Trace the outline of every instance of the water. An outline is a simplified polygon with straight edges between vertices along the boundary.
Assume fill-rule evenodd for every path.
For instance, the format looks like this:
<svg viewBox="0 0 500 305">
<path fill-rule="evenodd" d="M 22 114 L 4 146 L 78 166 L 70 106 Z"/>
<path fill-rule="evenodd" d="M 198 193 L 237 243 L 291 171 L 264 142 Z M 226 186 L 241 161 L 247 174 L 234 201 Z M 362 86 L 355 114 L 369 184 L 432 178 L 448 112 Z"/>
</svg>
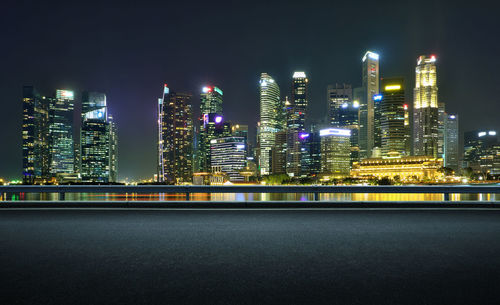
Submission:
<svg viewBox="0 0 500 305">
<path fill-rule="evenodd" d="M 227 193 L 216 193 L 212 194 L 200 193 L 193 193 L 190 198 L 191 201 L 212 201 L 216 202 L 229 201 L 314 201 L 314 195 L 307 193 L 237 193 L 233 194 Z M 400 193 L 380 194 L 370 194 L 362 193 L 358 194 L 344 193 L 336 193 L 332 194 L 319 194 L 319 201 L 347 202 L 354 201 L 382 201 L 386 202 L 391 201 L 439 201 L 444 200 L 444 194 L 404 194 Z M 169 201 L 182 201 L 186 200 L 184 193 L 180 194 L 163 193 L 149 194 L 120 194 L 80 193 L 65 193 L 65 201 Z M 20 193 L 15 194 L 0 194 L 0 201 L 57 201 L 60 199 L 57 193 Z M 493 201 L 500 200 L 500 194 L 450 194 L 450 201 Z"/>
</svg>

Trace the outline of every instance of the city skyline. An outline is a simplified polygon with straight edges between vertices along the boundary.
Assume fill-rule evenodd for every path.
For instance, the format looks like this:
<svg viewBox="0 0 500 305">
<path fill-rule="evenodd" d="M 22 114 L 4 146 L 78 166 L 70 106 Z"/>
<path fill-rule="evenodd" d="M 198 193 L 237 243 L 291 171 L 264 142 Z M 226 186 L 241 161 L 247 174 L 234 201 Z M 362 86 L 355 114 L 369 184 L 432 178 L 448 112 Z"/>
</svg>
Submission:
<svg viewBox="0 0 500 305">
<path fill-rule="evenodd" d="M 20 122 L 22 85 L 32 85 L 44 92 L 50 92 L 56 88 L 66 88 L 75 92 L 76 99 L 81 101 L 80 91 L 91 90 L 105 93 L 111 102 L 109 111 L 115 115 L 120 141 L 120 180 L 126 177 L 133 179 L 150 177 L 155 171 L 156 144 L 155 115 L 158 88 L 167 83 L 178 91 L 193 93 L 193 108 L 197 114 L 199 101 L 198 93 L 205 84 L 220 86 L 224 91 L 224 116 L 233 121 L 249 125 L 252 138 L 258 117 L 259 102 L 258 93 L 260 73 L 265 72 L 272 76 L 283 90 L 282 96 L 288 95 L 290 79 L 293 71 L 305 71 L 310 82 L 310 112 L 312 119 L 319 119 L 326 108 L 325 89 L 328 84 L 349 83 L 356 87 L 360 86 L 361 56 L 368 49 L 380 54 L 381 77 L 404 76 L 406 100 L 412 101 L 415 59 L 422 54 L 435 54 L 438 58 L 438 83 L 440 99 L 445 102 L 447 112 L 460 115 L 460 132 L 477 129 L 500 129 L 499 122 L 495 115 L 499 111 L 495 85 L 499 78 L 492 72 L 499 59 L 488 57 L 494 63 L 489 66 L 482 53 L 494 51 L 481 46 L 483 42 L 469 36 L 470 43 L 459 47 L 443 34 L 434 33 L 427 28 L 413 32 L 409 29 L 398 31 L 396 37 L 410 36 L 408 45 L 395 38 L 383 38 L 390 25 L 378 25 L 367 33 L 354 28 L 346 39 L 345 50 L 331 47 L 329 52 L 317 49 L 328 44 L 307 39 L 305 43 L 313 47 L 310 51 L 300 48 L 294 51 L 284 49 L 286 42 L 280 39 L 271 47 L 282 55 L 266 59 L 257 51 L 246 52 L 238 48 L 236 54 L 250 56 L 252 67 L 235 55 L 228 55 L 227 51 L 217 56 L 214 51 L 187 53 L 184 61 L 173 68 L 169 67 L 184 50 L 190 50 L 189 43 L 181 43 L 172 51 L 172 55 L 159 58 L 153 50 L 155 67 L 150 60 L 142 69 L 137 67 L 141 59 L 126 60 L 133 51 L 121 53 L 115 61 L 107 54 L 91 54 L 79 61 L 79 52 L 68 49 L 58 59 L 41 51 L 30 59 L 24 51 L 17 55 L 2 50 L 19 65 L 19 59 L 36 62 L 34 67 L 21 63 L 20 67 L 7 63 L 2 84 L 3 99 L 2 103 L 0 137 L 9 150 L 0 153 L 1 160 L 10 160 L 0 163 L 0 176 L 10 179 L 18 177 L 21 165 L 20 140 Z M 16 22 L 11 23 L 21 28 L 17 35 L 9 34 L 7 40 L 26 38 L 31 29 Z M 321 23 L 309 26 L 308 30 L 324 31 L 329 25 Z M 448 20 L 454 26 L 445 26 L 443 32 L 466 26 Z M 154 46 L 149 49 L 141 49 L 139 53 L 143 59 Z M 474 64 L 466 62 L 466 58 L 478 54 Z M 281 19 L 277 31 L 285 33 L 283 26 L 286 22 Z M 430 19 L 439 23 L 443 13 L 439 13 Z M 79 38 L 68 35 L 66 39 L 71 43 Z M 464 74 L 456 73 L 454 66 L 460 66 Z M 62 7 L 55 11 L 62 13 L 71 8 Z M 104 45 L 110 43 L 101 36 L 99 41 Z M 244 46 L 248 39 L 239 38 L 239 42 Z M 227 29 L 220 37 L 229 39 Z M 122 42 L 123 38 L 112 44 L 116 48 Z M 142 77 L 129 77 L 130 72 L 138 74 Z M 189 37 L 195 38 L 195 33 L 187 30 Z M 272 4 L 271 11 L 278 9 L 277 4 Z M 297 7 L 293 6 L 285 9 L 295 11 Z M 367 38 L 369 33 L 375 33 L 373 38 Z M 475 54 L 473 41 L 478 44 Z M 103 11 L 109 12 L 109 8 L 105 5 Z M 223 42 L 220 48 L 227 46 L 227 42 Z M 123 17 L 112 15 L 120 21 Z M 36 14 L 32 7 L 29 14 Z M 396 8 L 404 11 L 404 5 Z M 480 86 L 480 90 L 468 90 Z M 414 19 L 419 17 L 408 12 Z M 214 62 L 210 62 L 210 57 L 216 58 Z M 125 10 L 130 11 L 131 7 L 125 6 Z M 109 31 L 110 25 L 103 27 Z M 151 28 L 156 24 L 147 24 Z M 252 29 L 248 35 L 254 35 Z M 90 68 L 84 68 L 90 62 Z M 218 64 L 222 68 L 214 69 Z"/>
</svg>

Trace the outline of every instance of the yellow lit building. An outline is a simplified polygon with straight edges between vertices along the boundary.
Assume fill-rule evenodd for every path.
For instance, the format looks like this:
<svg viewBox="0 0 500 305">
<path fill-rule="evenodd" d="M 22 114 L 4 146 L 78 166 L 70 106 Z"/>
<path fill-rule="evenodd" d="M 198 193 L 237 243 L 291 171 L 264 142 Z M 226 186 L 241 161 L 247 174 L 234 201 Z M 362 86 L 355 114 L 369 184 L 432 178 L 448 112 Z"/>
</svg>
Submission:
<svg viewBox="0 0 500 305">
<path fill-rule="evenodd" d="M 352 177 L 366 178 L 370 177 L 377 178 L 381 178 L 388 177 L 393 180 L 397 175 L 401 181 L 417 181 L 430 180 L 435 181 L 443 178 L 443 174 L 440 170 L 443 166 L 443 161 L 444 160 L 426 156 L 402 156 L 396 153 L 390 153 L 387 157 L 379 158 L 371 158 L 365 159 L 360 162 L 355 162 L 352 167 L 351 174 Z"/>
</svg>

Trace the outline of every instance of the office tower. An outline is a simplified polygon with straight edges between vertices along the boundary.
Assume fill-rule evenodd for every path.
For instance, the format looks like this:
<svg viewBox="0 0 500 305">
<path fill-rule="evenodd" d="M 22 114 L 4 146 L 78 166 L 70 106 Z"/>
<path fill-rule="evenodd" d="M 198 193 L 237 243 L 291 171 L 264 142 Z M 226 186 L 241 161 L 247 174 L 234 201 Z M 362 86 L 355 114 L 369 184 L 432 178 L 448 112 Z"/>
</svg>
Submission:
<svg viewBox="0 0 500 305">
<path fill-rule="evenodd" d="M 410 112 L 408 104 L 404 104 L 403 106 L 404 112 L 404 120 L 405 140 L 405 149 L 406 153 L 405 156 L 410 156 L 412 153 L 412 134 L 410 126 Z"/>
<path fill-rule="evenodd" d="M 377 157 L 381 155 L 382 138 L 381 135 L 382 130 L 381 129 L 381 121 L 382 115 L 381 111 L 382 95 L 378 94 L 373 97 L 374 111 L 374 121 L 373 128 L 374 126 L 373 142 L 374 144 L 372 150 L 372 157 Z"/>
<path fill-rule="evenodd" d="M 74 173 L 81 174 L 81 150 L 80 143 L 81 142 L 77 141 L 75 142 L 74 143 Z"/>
<path fill-rule="evenodd" d="M 445 104 L 444 102 L 438 102 L 438 132 L 437 149 L 438 157 L 444 159 L 445 150 L 444 152 L 445 131 L 445 123 L 446 119 Z"/>
<path fill-rule="evenodd" d="M 87 182 L 93 182 L 108 183 L 110 174 L 110 132 L 109 128 L 106 96 L 104 93 L 92 92 L 83 92 L 82 97 L 82 122 L 80 134 L 81 166 L 81 173 L 82 181 Z"/>
<path fill-rule="evenodd" d="M 109 178 L 109 182 L 117 182 L 118 178 L 118 137 L 116 124 L 112 116 L 108 114 L 109 140 Z"/>
<path fill-rule="evenodd" d="M 359 161 L 359 146 L 358 142 L 359 138 L 359 107 L 360 105 L 358 99 L 351 102 L 346 102 L 341 105 L 338 111 L 338 127 L 351 130 L 350 143 L 351 141 L 351 163 Z"/>
<path fill-rule="evenodd" d="M 438 93 L 436 67 L 436 57 L 433 55 L 429 57 L 425 56 L 420 56 L 417 61 L 416 72 L 416 80 L 414 92 L 414 113 L 413 117 L 414 121 L 413 128 L 414 154 L 428 156 L 436 158 L 439 157 L 438 152 L 438 138 L 439 134 L 438 127 Z"/>
<path fill-rule="evenodd" d="M 307 88 L 308 80 L 304 72 L 296 72 L 293 74 L 292 87 L 292 91 L 290 105 L 285 105 L 287 114 L 287 162 L 286 169 L 288 175 L 298 177 L 301 173 L 300 167 L 301 163 L 301 146 L 299 136 L 305 129 L 305 121 L 308 102 L 308 92 Z"/>
<path fill-rule="evenodd" d="M 351 103 L 353 99 L 353 95 L 352 86 L 348 84 L 336 84 L 334 85 L 328 85 L 327 90 L 328 114 L 328 122 L 330 126 L 335 127 L 340 127 L 340 116 L 339 112 L 342 106 L 343 105 Z"/>
<path fill-rule="evenodd" d="M 212 172 L 221 172 L 227 175 L 230 182 L 242 182 L 246 179 L 239 173 L 246 167 L 246 154 L 245 139 L 242 137 L 223 137 L 210 140 L 210 148 Z"/>
<path fill-rule="evenodd" d="M 161 162 L 161 166 L 158 177 L 158 181 L 173 184 L 177 184 L 192 181 L 193 167 L 193 128 L 191 98 L 191 94 L 172 92 L 165 83 L 163 93 L 160 104 L 162 109 L 160 110 L 161 132 L 160 141 L 162 149 L 160 158 Z"/>
<path fill-rule="evenodd" d="M 347 129 L 328 128 L 330 129 L 322 129 L 319 134 L 321 138 L 321 170 L 323 174 L 336 177 L 348 176 L 350 171 L 351 147 L 350 141 L 351 131 Z"/>
<path fill-rule="evenodd" d="M 321 137 L 319 136 L 319 132 L 313 132 L 309 133 L 302 133 L 298 136 L 301 142 L 301 177 L 316 176 L 321 173 Z"/>
<path fill-rule="evenodd" d="M 74 92 L 69 90 L 56 90 L 56 97 L 50 100 L 49 109 L 49 143 L 50 165 L 50 172 L 53 177 L 74 173 L 73 119 L 74 103 Z"/>
<path fill-rule="evenodd" d="M 260 127 L 259 131 L 260 155 L 259 159 L 260 169 L 260 175 L 269 175 L 271 172 L 271 150 L 274 145 L 275 133 L 281 130 L 282 126 L 278 116 L 282 113 L 279 87 L 273 78 L 266 73 L 262 73 L 260 80 Z"/>
<path fill-rule="evenodd" d="M 42 183 L 50 178 L 49 169 L 49 140 L 48 135 L 49 113 L 49 99 L 40 96 L 33 86 L 23 86 L 23 109 L 22 132 L 23 169 L 23 184 Z"/>
<path fill-rule="evenodd" d="M 360 100 L 359 98 L 360 106 L 360 127 L 359 136 L 360 158 L 366 158 L 371 156 L 374 145 L 374 137 L 375 131 L 374 127 L 375 119 L 375 109 L 373 97 L 379 93 L 379 54 L 369 51 L 365 53 L 362 59 L 362 92 Z"/>
<path fill-rule="evenodd" d="M 286 143 L 287 137 L 286 139 L 287 132 L 284 130 L 276 133 L 275 136 L 275 142 L 274 146 L 272 150 L 272 169 L 271 174 L 286 174 Z"/>
<path fill-rule="evenodd" d="M 477 130 L 464 133 L 464 167 L 470 167 L 475 173 L 484 175 L 488 174 L 496 176 L 500 174 L 500 142 L 496 131 L 492 130 Z"/>
<path fill-rule="evenodd" d="M 409 155 L 407 148 L 407 128 L 405 125 L 405 101 L 404 78 L 383 78 L 381 82 L 381 96 L 382 98 L 380 104 L 381 148 L 382 156 L 387 156 L 391 152 L 397 152 L 401 155 Z"/>
<path fill-rule="evenodd" d="M 227 130 L 229 124 L 224 122 L 222 114 L 223 91 L 219 88 L 214 86 L 206 86 L 202 88 L 200 108 L 199 130 L 197 148 L 197 154 L 196 167 L 199 172 L 211 172 L 210 149 L 210 141 L 216 138 L 230 135 L 231 129 Z"/>
<path fill-rule="evenodd" d="M 444 143 L 444 166 L 450 168 L 454 169 L 455 171 L 459 169 L 459 134 L 458 115 L 454 114 L 447 114 L 445 118 Z"/>
</svg>

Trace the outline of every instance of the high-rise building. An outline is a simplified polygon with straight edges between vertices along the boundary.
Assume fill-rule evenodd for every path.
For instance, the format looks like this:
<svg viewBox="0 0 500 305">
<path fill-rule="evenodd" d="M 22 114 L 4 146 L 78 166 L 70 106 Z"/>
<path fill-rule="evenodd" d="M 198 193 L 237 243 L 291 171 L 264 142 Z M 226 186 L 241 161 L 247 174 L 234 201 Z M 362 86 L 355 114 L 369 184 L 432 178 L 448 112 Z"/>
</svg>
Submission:
<svg viewBox="0 0 500 305">
<path fill-rule="evenodd" d="M 381 132 L 382 133 L 381 123 L 382 117 L 382 97 L 384 97 L 380 94 L 378 94 L 373 97 L 374 113 L 374 120 L 373 129 L 374 127 L 373 142 L 374 144 L 372 150 L 372 157 L 377 157 L 381 154 L 382 140 Z"/>
<path fill-rule="evenodd" d="M 439 112 L 438 107 L 438 92 L 436 66 L 436 56 L 433 55 L 429 57 L 425 56 L 420 56 L 417 61 L 416 72 L 416 80 L 414 92 L 413 136 L 414 146 L 414 155 L 419 155 L 428 156 L 436 158 L 440 157 L 438 153 L 439 124 L 438 121 Z"/>
<path fill-rule="evenodd" d="M 162 149 L 161 154 L 161 167 L 158 176 L 158 181 L 172 183 L 180 183 L 192 181 L 193 167 L 193 125 L 192 116 L 191 95 L 186 93 L 177 93 L 170 90 L 165 83 L 160 105 L 162 108 L 160 112 L 161 116 L 159 120 L 162 123 L 160 141 Z"/>
<path fill-rule="evenodd" d="M 319 132 L 313 132 L 309 133 L 302 133 L 298 136 L 301 142 L 301 177 L 315 176 L 321 173 L 321 137 L 319 136 Z"/>
<path fill-rule="evenodd" d="M 286 139 L 287 132 L 285 130 L 275 133 L 275 144 L 272 150 L 272 169 L 271 174 L 286 174 L 286 143 L 287 137 Z"/>
<path fill-rule="evenodd" d="M 329 128 L 320 130 L 319 134 L 321 138 L 321 172 L 325 175 L 336 177 L 348 176 L 350 171 L 351 150 L 350 137 L 352 132 L 348 129 Z"/>
<path fill-rule="evenodd" d="M 351 102 L 346 102 L 341 105 L 338 112 L 339 116 L 339 122 L 338 127 L 351 130 L 350 143 L 351 141 L 351 163 L 359 161 L 359 146 L 358 142 L 359 138 L 359 100 L 355 100 Z"/>
<path fill-rule="evenodd" d="M 353 99 L 353 95 L 352 86 L 349 84 L 336 84 L 334 85 L 329 85 L 327 88 L 328 115 L 328 121 L 330 126 L 335 127 L 341 127 L 340 122 L 340 111 L 343 105 L 347 104 L 352 103 Z"/>
<path fill-rule="evenodd" d="M 411 156 L 412 152 L 412 134 L 410 126 L 410 110 L 408 104 L 404 104 L 403 109 L 404 107 L 404 117 L 405 137 L 405 149 L 406 153 L 405 156 Z"/>
<path fill-rule="evenodd" d="M 381 94 L 382 98 L 380 104 L 381 116 L 380 114 L 381 138 L 381 148 L 382 156 L 386 156 L 391 152 L 398 152 L 401 156 L 409 155 L 409 151 L 407 151 L 407 126 L 405 126 L 405 101 L 404 78 L 383 78 L 381 82 Z"/>
<path fill-rule="evenodd" d="M 87 182 L 94 182 L 107 183 L 116 181 L 116 169 L 112 176 L 111 172 L 116 158 L 116 144 L 111 141 L 116 141 L 115 126 L 110 121 L 110 117 L 108 114 L 106 95 L 104 93 L 92 92 L 83 92 L 82 97 L 82 121 L 80 135 L 80 155 L 79 162 L 81 165 L 81 173 L 82 181 Z"/>
<path fill-rule="evenodd" d="M 50 100 L 49 109 L 49 143 L 50 165 L 50 172 L 53 177 L 66 174 L 74 174 L 74 154 L 73 131 L 74 92 L 69 90 L 56 90 L 56 97 Z"/>
<path fill-rule="evenodd" d="M 296 72 L 293 74 L 292 87 L 292 92 L 290 105 L 285 105 L 287 116 L 287 159 L 286 170 L 288 175 L 298 177 L 301 173 L 300 167 L 301 165 L 301 144 L 299 136 L 305 129 L 305 121 L 308 102 L 308 89 L 307 91 L 308 80 L 304 72 Z"/>
<path fill-rule="evenodd" d="M 259 158 L 260 166 L 260 175 L 269 175 L 271 172 L 271 151 L 274 145 L 275 137 L 276 132 L 280 131 L 282 127 L 282 122 L 280 122 L 281 118 L 282 110 L 279 87 L 273 78 L 266 73 L 262 73 L 260 80 L 260 125 L 259 132 L 260 154 Z"/>
<path fill-rule="evenodd" d="M 447 114 L 445 118 L 444 143 L 444 166 L 450 168 L 454 169 L 455 171 L 459 169 L 459 129 L 458 114 Z"/>
<path fill-rule="evenodd" d="M 50 178 L 49 167 L 50 158 L 49 153 L 49 140 L 48 136 L 49 116 L 49 99 L 41 96 L 33 86 L 23 86 L 23 110 L 22 133 L 23 169 L 23 183 L 27 184 L 42 183 Z"/>
<path fill-rule="evenodd" d="M 362 96 L 360 100 L 360 129 L 359 134 L 360 158 L 366 158 L 371 156 L 374 145 L 375 125 L 375 109 L 373 97 L 379 93 L 379 54 L 369 51 L 367 51 L 362 59 Z"/>
<path fill-rule="evenodd" d="M 227 175 L 230 182 L 242 182 L 246 179 L 239 172 L 244 169 L 246 165 L 246 154 L 245 139 L 242 137 L 223 137 L 221 138 L 212 139 L 210 143 L 211 161 L 212 172 L 217 172 L 219 171 Z"/>
<path fill-rule="evenodd" d="M 112 116 L 108 114 L 109 138 L 109 162 L 110 166 L 109 173 L 109 182 L 118 182 L 118 137 L 116 124 Z"/>
<path fill-rule="evenodd" d="M 211 140 L 216 138 L 230 135 L 231 129 L 224 131 L 230 125 L 224 123 L 222 106 L 223 98 L 223 92 L 220 88 L 213 86 L 206 86 L 202 88 L 200 108 L 199 130 L 197 148 L 197 158 L 195 167 L 198 172 L 211 172 L 210 149 L 210 144 Z"/>
<path fill-rule="evenodd" d="M 475 173 L 482 174 L 488 174 L 496 176 L 500 175 L 500 143 L 497 132 L 494 130 L 477 130 L 464 133 L 464 167 L 470 167 Z"/>
<path fill-rule="evenodd" d="M 445 103 L 440 101 L 439 103 L 438 101 L 438 137 L 437 144 L 438 158 L 442 158 L 444 161 L 445 147 L 444 149 L 445 143 L 444 144 L 445 139 L 445 127 L 446 117 L 447 115 L 445 109 Z"/>
</svg>

